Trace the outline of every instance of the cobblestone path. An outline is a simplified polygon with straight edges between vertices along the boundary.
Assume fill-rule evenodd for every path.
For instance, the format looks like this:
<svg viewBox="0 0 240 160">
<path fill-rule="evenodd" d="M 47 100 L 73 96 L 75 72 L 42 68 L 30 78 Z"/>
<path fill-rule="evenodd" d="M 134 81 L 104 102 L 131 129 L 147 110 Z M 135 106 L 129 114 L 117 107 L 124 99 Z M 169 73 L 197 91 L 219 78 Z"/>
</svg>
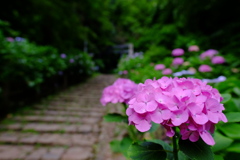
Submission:
<svg viewBox="0 0 240 160">
<path fill-rule="evenodd" d="M 47 100 L 45 100 L 39 104 L 32 106 L 32 109 L 25 111 L 22 113 L 8 118 L 0 123 L 0 160 L 122 160 L 126 159 L 120 154 L 114 153 L 110 150 L 109 142 L 113 139 L 120 137 L 124 132 L 124 130 L 117 128 L 116 124 L 104 122 L 102 116 L 108 112 L 117 112 L 116 106 L 109 105 L 105 107 L 102 106 L 99 101 L 103 88 L 113 83 L 117 79 L 112 75 L 98 75 L 85 83 L 71 88 L 58 94 Z"/>
</svg>

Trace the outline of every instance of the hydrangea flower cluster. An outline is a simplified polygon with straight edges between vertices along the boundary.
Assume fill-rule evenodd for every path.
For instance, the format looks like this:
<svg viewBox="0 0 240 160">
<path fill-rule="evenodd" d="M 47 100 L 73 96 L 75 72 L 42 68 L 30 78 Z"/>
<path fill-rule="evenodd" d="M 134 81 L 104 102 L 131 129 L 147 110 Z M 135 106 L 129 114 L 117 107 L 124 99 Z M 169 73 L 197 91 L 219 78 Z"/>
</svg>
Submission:
<svg viewBox="0 0 240 160">
<path fill-rule="evenodd" d="M 164 75 L 168 75 L 172 74 L 172 69 L 168 68 L 167 68 L 163 70 L 162 73 Z"/>
<path fill-rule="evenodd" d="M 154 69 L 157 70 L 161 70 L 165 69 L 165 65 L 163 64 L 159 64 L 155 65 Z"/>
<path fill-rule="evenodd" d="M 220 56 L 214 56 L 211 60 L 212 64 L 221 64 L 225 63 L 225 61 L 224 57 Z"/>
<path fill-rule="evenodd" d="M 212 68 L 208 65 L 202 64 L 204 65 L 200 65 L 198 69 L 200 73 L 201 72 L 211 72 L 212 70 Z"/>
<path fill-rule="evenodd" d="M 184 62 L 183 58 L 179 57 L 175 58 L 174 58 L 172 62 L 172 65 L 177 66 L 182 65 Z"/>
<path fill-rule="evenodd" d="M 60 57 L 63 59 L 65 59 L 67 57 L 65 53 L 61 53 Z"/>
<path fill-rule="evenodd" d="M 180 48 L 175 48 L 177 49 L 172 50 L 172 56 L 182 56 L 184 54 L 184 50 Z"/>
<path fill-rule="evenodd" d="M 175 133 L 172 127 L 179 127 L 182 139 L 188 139 L 193 142 L 197 141 L 201 137 L 206 144 L 210 145 L 214 145 L 214 140 L 211 135 L 214 131 L 214 125 L 220 121 L 227 122 L 225 115 L 221 112 L 226 108 L 220 103 L 223 99 L 217 89 L 215 89 L 198 79 L 190 78 L 180 78 L 176 77 L 174 78 L 162 77 L 161 79 L 153 80 L 148 79 L 143 83 L 138 84 L 137 92 L 130 100 L 128 103 L 129 107 L 127 108 L 126 113 L 128 116 L 129 124 L 133 124 L 139 131 L 143 132 L 148 131 L 151 127 L 151 121 L 163 125 L 167 131 L 167 136 L 172 137 Z"/>
<path fill-rule="evenodd" d="M 200 57 L 202 60 L 206 59 L 208 57 L 211 59 L 214 55 L 218 54 L 218 51 L 213 49 L 210 49 L 206 51 L 201 54 Z"/>
<path fill-rule="evenodd" d="M 191 52 L 198 52 L 200 50 L 198 46 L 196 45 L 191 45 L 193 46 L 189 46 L 188 51 Z"/>
<path fill-rule="evenodd" d="M 128 79 L 122 78 L 118 78 L 113 84 L 105 88 L 104 89 L 102 93 L 102 97 L 101 97 L 100 101 L 103 106 L 106 106 L 107 103 L 127 103 L 131 97 L 135 94 L 137 88 L 137 84 L 136 84 L 132 81 Z"/>
</svg>

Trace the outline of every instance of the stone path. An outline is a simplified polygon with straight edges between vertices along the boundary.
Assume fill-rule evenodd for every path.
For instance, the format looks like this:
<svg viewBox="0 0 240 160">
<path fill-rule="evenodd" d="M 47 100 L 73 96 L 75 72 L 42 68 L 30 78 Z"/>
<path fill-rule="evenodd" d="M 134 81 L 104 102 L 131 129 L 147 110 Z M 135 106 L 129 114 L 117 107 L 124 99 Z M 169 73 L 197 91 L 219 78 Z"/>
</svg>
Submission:
<svg viewBox="0 0 240 160">
<path fill-rule="evenodd" d="M 117 79 L 112 75 L 100 75 L 91 79 L 85 83 L 71 88 L 52 97 L 51 99 L 45 100 L 40 104 L 34 105 L 33 108 L 15 116 L 11 116 L 0 123 L 0 160 L 126 160 L 121 154 L 114 153 L 110 150 L 109 143 L 112 140 L 120 137 L 125 133 L 124 129 L 116 128 L 122 124 L 108 123 L 103 121 L 103 115 L 110 112 L 119 112 L 117 105 L 108 105 L 107 107 L 103 107 L 99 101 L 103 88 L 113 83 Z"/>
</svg>

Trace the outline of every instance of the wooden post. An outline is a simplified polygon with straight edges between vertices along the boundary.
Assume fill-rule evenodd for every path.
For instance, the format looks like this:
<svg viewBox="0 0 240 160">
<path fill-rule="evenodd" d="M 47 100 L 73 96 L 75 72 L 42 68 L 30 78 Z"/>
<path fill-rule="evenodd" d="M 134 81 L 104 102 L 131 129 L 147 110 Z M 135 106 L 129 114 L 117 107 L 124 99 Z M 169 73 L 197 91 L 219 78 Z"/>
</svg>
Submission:
<svg viewBox="0 0 240 160">
<path fill-rule="evenodd" d="M 134 48 L 132 43 L 129 43 L 128 46 L 128 54 L 131 58 L 133 56 L 134 52 Z"/>
</svg>

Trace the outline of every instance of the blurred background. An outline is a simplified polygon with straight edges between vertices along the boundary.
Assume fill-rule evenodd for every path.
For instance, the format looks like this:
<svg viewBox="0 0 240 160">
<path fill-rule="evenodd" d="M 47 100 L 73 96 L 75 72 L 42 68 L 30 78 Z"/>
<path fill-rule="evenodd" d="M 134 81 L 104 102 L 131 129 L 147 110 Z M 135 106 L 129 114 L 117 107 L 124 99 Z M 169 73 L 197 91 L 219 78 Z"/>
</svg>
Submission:
<svg viewBox="0 0 240 160">
<path fill-rule="evenodd" d="M 214 0 L 194 0 L 190 1 L 186 0 L 140 0 L 136 1 L 132 0 L 43 0 L 13 0 L 6 1 L 0 7 L 0 60 L 1 64 L 0 69 L 0 109 L 1 117 L 21 106 L 34 102 L 39 99 L 69 86 L 83 81 L 96 73 L 117 73 L 127 68 L 118 65 L 123 55 L 129 53 L 129 49 L 126 44 L 132 44 L 132 51 L 136 52 L 140 54 L 151 55 L 149 62 L 157 63 L 156 59 L 161 60 L 161 56 L 166 57 L 175 48 L 180 48 L 187 50 L 190 45 L 198 45 L 203 50 L 212 49 L 216 49 L 228 60 L 228 64 L 219 69 L 221 71 L 225 70 L 229 74 L 238 74 L 238 69 L 231 73 L 230 68 L 225 68 L 231 64 L 231 68 L 239 68 L 240 36 L 240 1 Z M 136 64 L 134 61 L 132 65 Z"/>
</svg>

